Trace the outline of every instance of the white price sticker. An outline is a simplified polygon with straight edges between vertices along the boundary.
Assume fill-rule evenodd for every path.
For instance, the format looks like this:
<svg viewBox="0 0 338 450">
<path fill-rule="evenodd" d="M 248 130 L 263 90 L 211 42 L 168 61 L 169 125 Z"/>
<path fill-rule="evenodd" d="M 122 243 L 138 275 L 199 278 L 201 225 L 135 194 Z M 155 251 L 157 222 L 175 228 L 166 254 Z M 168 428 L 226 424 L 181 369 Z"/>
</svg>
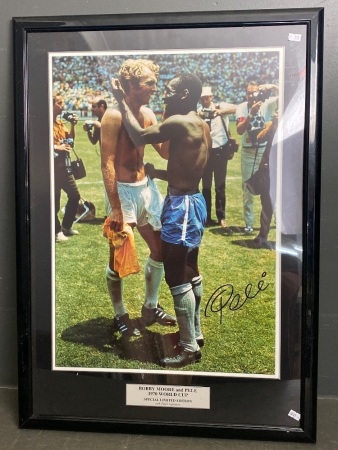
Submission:
<svg viewBox="0 0 338 450">
<path fill-rule="evenodd" d="M 299 34 L 289 33 L 288 39 L 289 41 L 300 42 L 301 40 L 301 34 Z"/>
<path fill-rule="evenodd" d="M 298 421 L 300 421 L 301 415 L 298 413 L 292 410 L 290 410 L 290 413 L 289 411 L 288 416 Z"/>
</svg>

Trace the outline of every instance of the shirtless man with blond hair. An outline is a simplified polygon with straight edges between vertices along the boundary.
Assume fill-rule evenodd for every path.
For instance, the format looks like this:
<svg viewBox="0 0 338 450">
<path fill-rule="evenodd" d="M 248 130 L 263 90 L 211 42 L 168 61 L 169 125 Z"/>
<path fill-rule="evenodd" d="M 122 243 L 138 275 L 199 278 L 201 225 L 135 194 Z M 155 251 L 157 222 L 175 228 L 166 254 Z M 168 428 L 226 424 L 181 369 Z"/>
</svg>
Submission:
<svg viewBox="0 0 338 450">
<path fill-rule="evenodd" d="M 158 291 L 163 275 L 163 263 L 160 233 L 161 226 L 160 217 L 163 201 L 154 181 L 146 177 L 143 160 L 145 144 L 135 145 L 129 136 L 123 124 L 120 110 L 118 106 L 107 110 L 102 119 L 101 126 L 101 165 L 104 183 L 111 208 L 108 220 L 110 230 L 121 231 L 125 224 L 136 227 L 148 246 L 150 253 L 145 265 L 145 298 L 141 313 L 143 326 L 149 326 L 156 322 L 160 324 L 169 326 L 176 325 L 176 319 L 164 311 L 158 302 Z M 142 128 L 146 128 L 157 123 L 155 115 L 147 106 L 151 97 L 157 90 L 157 78 L 160 68 L 151 61 L 142 59 L 129 59 L 123 63 L 119 72 L 119 80 L 125 92 L 125 100 Z M 114 268 L 114 247 L 110 244 L 110 255 L 109 264 L 106 270 L 107 285 L 115 314 L 115 327 L 125 336 L 139 336 L 140 332 L 129 317 L 123 298 L 123 280 Z M 162 157 L 166 156 L 159 145 L 153 145 Z"/>
</svg>

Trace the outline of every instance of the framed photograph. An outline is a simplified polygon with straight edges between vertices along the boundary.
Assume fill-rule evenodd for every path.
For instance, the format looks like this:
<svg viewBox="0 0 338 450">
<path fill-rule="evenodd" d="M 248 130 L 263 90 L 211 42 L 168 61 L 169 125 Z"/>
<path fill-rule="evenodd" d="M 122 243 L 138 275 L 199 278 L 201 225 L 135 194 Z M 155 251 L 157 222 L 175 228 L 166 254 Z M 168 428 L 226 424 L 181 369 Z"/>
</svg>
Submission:
<svg viewBox="0 0 338 450">
<path fill-rule="evenodd" d="M 20 427 L 31 427 L 233 438 L 316 441 L 316 401 L 321 112 L 323 9 L 312 9 L 57 17 L 14 18 L 17 227 L 19 381 Z"/>
</svg>

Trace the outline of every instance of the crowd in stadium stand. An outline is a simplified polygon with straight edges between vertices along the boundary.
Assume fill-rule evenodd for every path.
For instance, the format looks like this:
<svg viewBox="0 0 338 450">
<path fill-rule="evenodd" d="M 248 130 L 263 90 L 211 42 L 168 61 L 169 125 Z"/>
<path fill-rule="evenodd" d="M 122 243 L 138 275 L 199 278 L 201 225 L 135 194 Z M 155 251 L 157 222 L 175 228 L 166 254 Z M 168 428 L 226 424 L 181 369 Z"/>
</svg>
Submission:
<svg viewBox="0 0 338 450">
<path fill-rule="evenodd" d="M 166 83 L 181 71 L 194 73 L 200 78 L 204 86 L 211 86 L 215 102 L 224 101 L 237 104 L 245 100 L 245 90 L 248 82 L 254 80 L 261 84 L 270 83 L 279 84 L 279 62 L 278 53 L 274 51 L 247 52 L 221 52 L 205 53 L 201 52 L 195 53 L 153 54 L 135 55 L 101 55 L 74 55 L 54 56 L 52 65 L 53 83 L 53 92 L 60 92 L 65 101 L 65 109 L 79 111 L 81 116 L 90 115 L 91 99 L 99 95 L 107 101 L 108 107 L 112 105 L 113 101 L 110 89 L 111 78 L 116 77 L 122 62 L 129 58 L 144 58 L 153 60 L 160 68 L 160 74 L 158 82 L 158 93 L 153 96 L 150 106 L 156 113 L 161 113 L 163 108 L 161 95 L 163 94 Z"/>
</svg>

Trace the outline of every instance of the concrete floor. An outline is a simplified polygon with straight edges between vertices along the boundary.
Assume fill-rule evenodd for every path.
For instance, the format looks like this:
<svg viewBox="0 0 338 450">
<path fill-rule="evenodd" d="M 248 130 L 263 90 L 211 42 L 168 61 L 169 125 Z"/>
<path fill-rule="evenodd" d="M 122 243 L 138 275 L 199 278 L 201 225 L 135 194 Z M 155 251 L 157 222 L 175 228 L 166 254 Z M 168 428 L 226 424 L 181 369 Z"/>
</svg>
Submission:
<svg viewBox="0 0 338 450">
<path fill-rule="evenodd" d="M 232 440 L 163 436 L 154 436 L 127 434 L 115 434 L 84 432 L 77 432 L 42 430 L 18 429 L 17 389 L 4 389 L 0 390 L 0 449 L 6 449 L 34 450 L 41 449 L 110 449 L 108 448 L 133 450 L 154 449 L 168 450 L 174 448 L 175 450 L 191 448 L 198 450 L 210 448 L 214 450 L 224 448 L 237 450 L 235 449 L 290 449 L 294 450 L 303 449 L 338 449 L 338 398 L 319 398 L 318 403 L 318 421 L 317 444 L 309 444 Z"/>
</svg>

